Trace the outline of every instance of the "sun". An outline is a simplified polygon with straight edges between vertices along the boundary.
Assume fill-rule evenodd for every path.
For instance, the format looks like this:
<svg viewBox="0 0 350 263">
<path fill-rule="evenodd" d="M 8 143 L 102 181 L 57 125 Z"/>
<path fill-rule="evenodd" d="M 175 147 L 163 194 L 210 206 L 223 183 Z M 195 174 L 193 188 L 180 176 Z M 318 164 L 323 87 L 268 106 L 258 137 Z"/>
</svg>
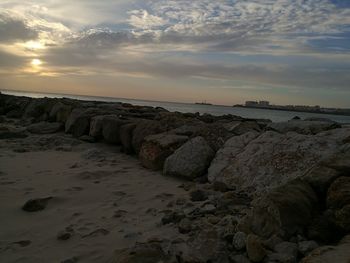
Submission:
<svg viewBox="0 0 350 263">
<path fill-rule="evenodd" d="M 31 61 L 31 65 L 34 66 L 38 66 L 42 65 L 42 61 L 39 59 L 32 59 Z"/>
</svg>

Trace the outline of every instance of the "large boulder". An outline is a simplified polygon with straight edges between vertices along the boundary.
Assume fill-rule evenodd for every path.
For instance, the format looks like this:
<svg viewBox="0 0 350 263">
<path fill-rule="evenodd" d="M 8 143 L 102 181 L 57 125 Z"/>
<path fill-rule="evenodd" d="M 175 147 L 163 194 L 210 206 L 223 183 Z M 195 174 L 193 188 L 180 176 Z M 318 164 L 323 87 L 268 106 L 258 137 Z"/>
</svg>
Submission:
<svg viewBox="0 0 350 263">
<path fill-rule="evenodd" d="M 261 131 L 259 124 L 255 121 L 235 121 L 223 125 L 229 131 L 235 134 L 236 135 L 241 135 L 248 132 L 257 131 L 257 132 Z"/>
<path fill-rule="evenodd" d="M 309 225 L 313 218 L 318 212 L 318 207 L 319 205 L 317 196 L 311 186 L 306 182 L 298 179 L 291 182 L 285 185 L 272 190 L 267 194 L 254 200 L 251 212 L 241 223 L 242 230 L 256 234 L 261 237 L 268 238 L 274 235 L 280 235 L 288 238 L 295 234 L 303 233 L 304 229 Z"/>
<path fill-rule="evenodd" d="M 337 246 L 323 246 L 318 248 L 314 250 L 306 257 L 300 262 L 305 263 L 349 263 L 350 259 L 350 236 L 346 236 Z"/>
<path fill-rule="evenodd" d="M 116 144 L 120 144 L 121 140 L 120 139 L 120 130 L 121 126 L 129 122 L 125 121 L 127 120 L 122 120 L 116 116 L 105 116 L 102 121 L 102 135 L 105 141 L 109 143 Z"/>
<path fill-rule="evenodd" d="M 52 109 L 56 102 L 56 99 L 44 98 L 40 98 L 38 99 L 32 99 L 28 106 L 27 106 L 23 115 L 24 118 L 32 118 L 36 121 L 44 121 L 49 119 L 49 115 Z"/>
<path fill-rule="evenodd" d="M 49 119 L 56 122 L 65 123 L 67 120 L 72 110 L 72 106 L 68 105 L 65 104 L 59 101 L 53 106 L 49 114 Z"/>
<path fill-rule="evenodd" d="M 280 186 L 291 180 L 302 176 L 313 167 L 324 160 L 336 155 L 344 144 L 344 139 L 350 135 L 350 129 L 337 129 L 313 135 L 305 135 L 294 133 L 281 134 L 270 131 L 266 132 L 259 136 L 257 133 L 247 133 L 241 136 L 236 136 L 228 140 L 222 149 L 218 151 L 208 171 L 208 178 L 210 182 L 218 181 L 222 182 L 231 187 L 237 187 L 258 193 L 268 191 L 270 188 Z"/>
<path fill-rule="evenodd" d="M 104 116 L 95 116 L 91 118 L 90 127 L 89 136 L 99 139 L 103 137 L 102 133 L 103 121 L 103 120 L 106 116 L 102 115 Z"/>
<path fill-rule="evenodd" d="M 177 135 L 165 133 L 160 133 L 162 134 L 150 135 L 145 138 L 140 151 L 139 156 L 141 162 L 144 167 L 149 168 L 155 170 L 161 170 L 167 157 L 169 156 L 178 148 L 188 140 L 188 137 L 186 136 Z"/>
<path fill-rule="evenodd" d="M 38 123 L 32 124 L 29 126 L 27 128 L 28 131 L 35 134 L 49 134 L 59 132 L 63 127 L 62 123 L 54 122 L 40 122 Z"/>
<path fill-rule="evenodd" d="M 327 199 L 327 207 L 332 210 L 334 219 L 334 223 L 340 228 L 347 232 L 350 232 L 350 177 L 344 176 L 338 178 L 333 182 L 328 190 Z"/>
<path fill-rule="evenodd" d="M 129 154 L 133 153 L 132 140 L 132 136 L 133 132 L 137 125 L 135 122 L 133 122 L 121 126 L 120 129 L 120 140 L 122 147 L 122 152 Z"/>
<path fill-rule="evenodd" d="M 166 160 L 164 167 L 163 173 L 166 175 L 183 177 L 191 179 L 204 175 L 206 173 L 211 161 L 215 154 L 214 152 L 207 142 L 203 137 L 197 137 L 190 140 L 179 148 L 170 156 Z"/>
<path fill-rule="evenodd" d="M 159 123 L 161 122 L 150 120 L 140 120 L 142 121 L 138 122 L 136 127 L 133 131 L 132 140 L 132 145 L 135 153 L 138 154 L 140 150 L 145 137 L 152 135 L 161 133 L 165 131 L 165 128 Z"/>
<path fill-rule="evenodd" d="M 75 108 L 70 114 L 65 124 L 65 132 L 67 133 L 71 133 L 73 136 L 78 138 L 84 135 L 88 135 L 90 130 L 90 121 L 92 117 L 105 114 L 106 113 L 97 108 Z"/>
<path fill-rule="evenodd" d="M 265 128 L 268 130 L 277 131 L 275 132 L 283 133 L 292 132 L 290 131 L 296 132 L 302 134 L 316 134 L 320 132 L 329 130 L 342 127 L 340 125 L 334 122 L 324 121 L 314 121 L 290 120 L 292 121 L 284 122 L 271 123 Z"/>
</svg>

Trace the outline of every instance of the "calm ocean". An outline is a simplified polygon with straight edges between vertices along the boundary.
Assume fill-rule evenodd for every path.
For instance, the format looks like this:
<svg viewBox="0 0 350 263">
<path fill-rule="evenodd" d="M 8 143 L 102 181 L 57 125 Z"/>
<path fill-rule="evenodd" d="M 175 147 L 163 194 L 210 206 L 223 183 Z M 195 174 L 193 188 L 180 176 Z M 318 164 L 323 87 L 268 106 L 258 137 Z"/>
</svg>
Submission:
<svg viewBox="0 0 350 263">
<path fill-rule="evenodd" d="M 94 101 L 123 102 L 132 104 L 145 106 L 162 107 L 170 111 L 187 112 L 193 113 L 197 112 L 202 113 L 208 113 L 216 116 L 227 114 L 231 114 L 247 118 L 258 118 L 269 119 L 275 122 L 286 121 L 298 115 L 301 119 L 312 117 L 321 117 L 330 119 L 340 123 L 350 123 L 350 116 L 346 116 L 325 114 L 321 114 L 298 112 L 273 110 L 257 109 L 236 107 L 213 105 L 206 105 L 183 103 L 170 102 L 152 101 L 118 98 L 73 95 L 61 94 L 41 93 L 37 93 L 18 91 L 1 91 L 1 93 L 19 96 L 24 96 L 36 98 L 46 97 L 55 98 L 60 98 L 64 97 L 82 100 Z"/>
</svg>

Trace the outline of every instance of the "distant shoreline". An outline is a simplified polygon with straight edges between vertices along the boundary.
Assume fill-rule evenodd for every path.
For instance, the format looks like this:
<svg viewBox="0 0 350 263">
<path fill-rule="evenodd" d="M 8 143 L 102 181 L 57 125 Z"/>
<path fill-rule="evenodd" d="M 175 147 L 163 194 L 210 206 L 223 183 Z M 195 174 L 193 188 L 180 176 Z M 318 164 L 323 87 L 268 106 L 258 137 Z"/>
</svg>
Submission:
<svg viewBox="0 0 350 263">
<path fill-rule="evenodd" d="M 261 106 L 257 107 L 240 105 L 235 105 L 232 107 L 243 108 L 257 109 L 276 110 L 284 111 L 295 112 L 309 113 L 318 114 L 322 114 L 337 115 L 346 116 L 350 116 L 350 113 L 342 112 L 333 112 L 319 111 L 315 111 L 309 110 L 311 111 L 304 110 L 292 109 L 288 108 L 276 107 L 265 107 Z"/>
</svg>

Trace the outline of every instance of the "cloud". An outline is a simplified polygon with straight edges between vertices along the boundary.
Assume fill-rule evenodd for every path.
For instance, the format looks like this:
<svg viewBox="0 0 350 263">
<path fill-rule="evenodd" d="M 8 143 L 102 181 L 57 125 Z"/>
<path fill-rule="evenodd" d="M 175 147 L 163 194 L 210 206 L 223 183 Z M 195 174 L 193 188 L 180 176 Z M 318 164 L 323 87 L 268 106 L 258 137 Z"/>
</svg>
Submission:
<svg viewBox="0 0 350 263">
<path fill-rule="evenodd" d="M 5 43 L 13 42 L 18 41 L 25 41 L 37 38 L 38 34 L 38 32 L 32 28 L 30 28 L 26 22 L 22 20 L 14 18 L 4 13 L 0 13 L 0 42 Z"/>
</svg>

